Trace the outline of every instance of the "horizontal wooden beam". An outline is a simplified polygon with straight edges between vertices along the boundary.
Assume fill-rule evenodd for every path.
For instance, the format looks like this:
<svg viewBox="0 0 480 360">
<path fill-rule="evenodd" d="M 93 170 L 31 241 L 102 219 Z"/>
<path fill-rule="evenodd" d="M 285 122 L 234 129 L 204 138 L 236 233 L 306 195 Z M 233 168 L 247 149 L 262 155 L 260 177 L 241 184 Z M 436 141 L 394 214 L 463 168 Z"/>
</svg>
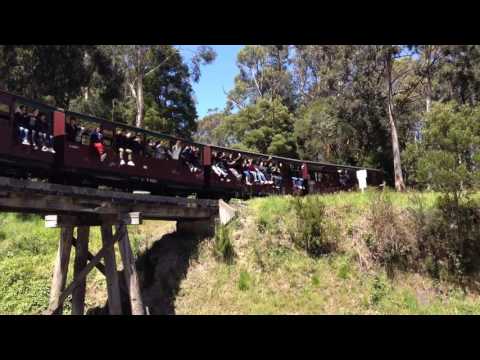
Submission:
<svg viewBox="0 0 480 360">
<path fill-rule="evenodd" d="M 53 194 L 59 196 L 77 197 L 81 199 L 92 199 L 121 202 L 123 201 L 128 203 L 132 202 L 171 205 L 197 208 L 201 207 L 210 208 L 218 208 L 217 200 L 201 199 L 192 199 L 181 197 L 175 197 L 123 192 L 74 186 L 62 185 L 36 181 L 22 180 L 6 177 L 0 177 L 0 193 L 7 195 L 12 192 L 19 192 L 23 193 L 28 192 L 48 194 Z"/>
<path fill-rule="evenodd" d="M 136 212 L 141 213 L 143 219 L 174 220 L 191 219 L 206 219 L 218 215 L 219 204 L 217 200 L 191 199 L 176 197 L 155 196 L 144 194 L 135 194 L 52 184 L 48 183 L 20 180 L 0 177 L 0 211 L 6 211 L 28 213 L 35 213 L 45 215 L 55 214 L 60 215 L 85 215 L 118 216 L 122 214 Z M 97 225 L 97 219 L 86 220 L 78 226 Z M 58 220 L 56 225 L 52 219 L 53 226 L 59 226 Z"/>
<path fill-rule="evenodd" d="M 61 215 L 45 215 L 45 228 L 52 228 L 70 226 L 90 226 L 113 225 L 121 223 L 128 225 L 139 225 L 143 223 L 139 212 L 133 212 L 124 214 L 102 215 L 86 214 L 77 216 Z"/>
</svg>

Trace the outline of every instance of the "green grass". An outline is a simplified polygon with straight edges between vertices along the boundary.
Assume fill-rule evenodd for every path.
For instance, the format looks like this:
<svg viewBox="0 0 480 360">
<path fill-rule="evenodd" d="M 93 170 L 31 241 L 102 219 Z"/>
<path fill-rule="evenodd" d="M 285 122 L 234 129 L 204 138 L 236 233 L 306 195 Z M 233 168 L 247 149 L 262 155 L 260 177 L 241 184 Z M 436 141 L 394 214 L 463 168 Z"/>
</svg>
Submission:
<svg viewBox="0 0 480 360">
<path fill-rule="evenodd" d="M 384 270 L 377 268 L 367 270 L 361 267 L 355 253 L 349 247 L 349 241 L 358 233 L 358 223 L 364 216 L 373 193 L 369 190 L 365 193 L 342 193 L 311 197 L 325 203 L 333 218 L 343 225 L 342 248 L 338 251 L 317 257 L 308 256 L 304 250 L 294 247 L 286 234 L 294 215 L 289 196 L 252 199 L 246 202 L 247 207 L 230 226 L 232 230 L 231 239 L 236 256 L 234 264 L 227 264 L 214 258 L 214 238 L 201 244 L 198 257 L 191 265 L 175 303 L 177 314 L 480 314 L 480 296 L 476 293 L 464 292 L 454 285 L 437 281 L 422 275 L 411 273 L 397 273 L 394 279 L 387 278 Z M 0 214 L 0 314 L 38 314 L 47 307 L 52 270 L 58 245 L 59 229 L 45 229 L 43 218 L 34 216 L 25 218 L 12 214 Z M 171 223 L 152 222 L 136 227 L 130 227 L 130 237 L 135 254 L 144 251 L 161 231 L 166 232 Z M 103 305 L 106 298 L 104 277 L 95 270 L 88 276 L 87 291 L 87 308 Z M 403 194 L 388 192 L 395 207 L 408 209 L 411 193 Z M 94 254 L 101 246 L 99 228 L 92 228 L 90 250 Z M 432 206 L 437 195 L 433 193 L 420 193 L 428 206 Z M 68 278 L 72 277 L 72 261 Z M 68 314 L 70 306 L 67 301 L 66 308 Z"/>
<path fill-rule="evenodd" d="M 181 314 L 480 314 L 480 295 L 475 293 L 465 293 L 454 285 L 434 280 L 425 275 L 397 272 L 394 278 L 389 278 L 382 268 L 362 269 L 355 254 L 349 247 L 350 238 L 357 232 L 356 224 L 365 214 L 374 192 L 368 191 L 364 193 L 340 193 L 317 197 L 331 210 L 338 222 L 353 225 L 350 230 L 345 226 L 343 237 L 344 246 L 342 251 L 334 252 L 317 258 L 309 256 L 302 250 L 289 245 L 285 233 L 293 214 L 289 196 L 251 199 L 247 202 L 248 207 L 239 217 L 240 226 L 234 232 L 232 237 L 238 239 L 232 243 L 238 256 L 235 264 L 228 267 L 214 260 L 209 249 L 213 244 L 207 242 L 202 245 L 197 262 L 191 266 L 186 279 L 181 283 L 182 290 L 176 301 L 176 313 Z M 400 194 L 388 191 L 394 206 L 406 210 L 411 204 L 409 199 L 413 194 L 422 197 L 427 207 L 431 207 L 438 195 L 434 193 L 413 193 Z"/>
<path fill-rule="evenodd" d="M 46 229 L 43 217 L 33 215 L 29 216 L 23 216 L 11 213 L 0 213 L 0 314 L 39 314 L 48 307 L 48 302 L 51 280 L 59 239 L 59 229 Z M 104 305 L 106 298 L 106 285 L 104 277 L 95 269 L 87 278 L 87 308 Z M 130 227 L 129 231 L 134 253 L 140 252 L 159 227 L 162 228 L 164 222 L 146 222 L 142 226 Z M 100 229 L 94 226 L 91 230 L 89 246 L 90 252 L 95 253 L 101 248 Z M 71 281 L 73 274 L 73 265 L 74 247 L 69 267 L 68 281 Z M 64 308 L 64 313 L 69 313 L 72 308 L 68 298 Z M 117 248 L 117 264 L 121 263 Z"/>
</svg>

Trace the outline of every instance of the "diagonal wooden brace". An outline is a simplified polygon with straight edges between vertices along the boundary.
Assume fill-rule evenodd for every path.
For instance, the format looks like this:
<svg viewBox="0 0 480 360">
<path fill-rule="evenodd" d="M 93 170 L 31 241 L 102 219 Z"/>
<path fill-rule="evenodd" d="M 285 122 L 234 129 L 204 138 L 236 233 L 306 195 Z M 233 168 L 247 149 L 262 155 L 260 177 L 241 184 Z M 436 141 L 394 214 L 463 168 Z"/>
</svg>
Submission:
<svg viewBox="0 0 480 360">
<path fill-rule="evenodd" d="M 114 233 L 116 234 L 112 237 L 112 241 L 104 245 L 101 249 L 91 260 L 72 282 L 61 294 L 58 301 L 58 304 L 54 304 L 57 306 L 50 306 L 43 314 L 47 315 L 51 315 L 56 313 L 57 309 L 61 307 L 66 299 L 72 292 L 80 283 L 90 272 L 94 267 L 98 265 L 101 260 L 113 247 L 113 246 L 119 239 L 118 233 Z"/>
</svg>

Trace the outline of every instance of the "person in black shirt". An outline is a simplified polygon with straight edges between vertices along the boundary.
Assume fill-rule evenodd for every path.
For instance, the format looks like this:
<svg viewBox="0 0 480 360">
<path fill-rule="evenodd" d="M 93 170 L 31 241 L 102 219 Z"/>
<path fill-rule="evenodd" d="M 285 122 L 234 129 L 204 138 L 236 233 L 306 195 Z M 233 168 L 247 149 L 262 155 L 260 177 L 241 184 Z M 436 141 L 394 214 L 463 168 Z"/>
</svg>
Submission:
<svg viewBox="0 0 480 360">
<path fill-rule="evenodd" d="M 144 145 L 142 140 L 141 135 L 137 134 L 136 135 L 133 140 L 133 151 L 139 156 L 144 156 L 145 152 L 145 150 Z"/>
<path fill-rule="evenodd" d="M 237 154 L 237 155 L 236 159 L 233 154 L 234 153 L 230 153 L 228 157 L 228 159 L 227 163 L 228 169 L 237 179 L 237 180 L 241 180 L 242 177 L 241 172 L 240 159 L 241 161 L 241 154 Z"/>
<path fill-rule="evenodd" d="M 78 129 L 77 125 L 76 124 L 76 119 L 73 117 L 71 117 L 69 122 L 66 123 L 65 131 L 66 133 L 66 137 L 68 141 L 75 142 L 76 140 L 76 136 Z"/>
<path fill-rule="evenodd" d="M 42 148 L 41 150 L 44 152 L 48 151 L 54 153 L 53 146 L 53 137 L 51 129 L 51 127 L 48 122 L 44 113 L 41 113 L 38 120 L 37 121 L 36 125 L 37 125 L 38 134 Z"/>
<path fill-rule="evenodd" d="M 25 105 L 21 105 L 16 108 L 14 115 L 15 123 L 19 130 L 19 139 L 22 143 L 24 145 L 30 145 L 29 141 L 28 140 L 28 133 L 29 131 L 27 125 L 26 116 Z"/>
<path fill-rule="evenodd" d="M 39 149 L 38 148 L 38 124 L 37 126 L 39 111 L 40 110 L 36 109 L 33 112 L 27 115 L 28 121 L 28 125 L 27 125 L 31 135 L 31 143 L 35 150 Z"/>
</svg>

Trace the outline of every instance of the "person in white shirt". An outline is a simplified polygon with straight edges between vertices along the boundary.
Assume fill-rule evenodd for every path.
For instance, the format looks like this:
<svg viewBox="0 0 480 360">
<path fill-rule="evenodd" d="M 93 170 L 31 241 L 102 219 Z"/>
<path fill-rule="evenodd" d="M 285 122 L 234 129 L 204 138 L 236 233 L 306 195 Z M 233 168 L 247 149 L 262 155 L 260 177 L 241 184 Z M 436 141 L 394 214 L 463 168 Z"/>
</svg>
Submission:
<svg viewBox="0 0 480 360">
<path fill-rule="evenodd" d="M 177 140 L 177 141 L 173 147 L 172 146 L 172 151 L 169 151 L 170 156 L 175 160 L 179 160 L 180 155 L 182 151 L 182 142 L 179 140 Z"/>
<path fill-rule="evenodd" d="M 356 174 L 359 185 L 360 190 L 363 192 L 367 187 L 367 171 L 364 169 L 356 171 Z"/>
</svg>

